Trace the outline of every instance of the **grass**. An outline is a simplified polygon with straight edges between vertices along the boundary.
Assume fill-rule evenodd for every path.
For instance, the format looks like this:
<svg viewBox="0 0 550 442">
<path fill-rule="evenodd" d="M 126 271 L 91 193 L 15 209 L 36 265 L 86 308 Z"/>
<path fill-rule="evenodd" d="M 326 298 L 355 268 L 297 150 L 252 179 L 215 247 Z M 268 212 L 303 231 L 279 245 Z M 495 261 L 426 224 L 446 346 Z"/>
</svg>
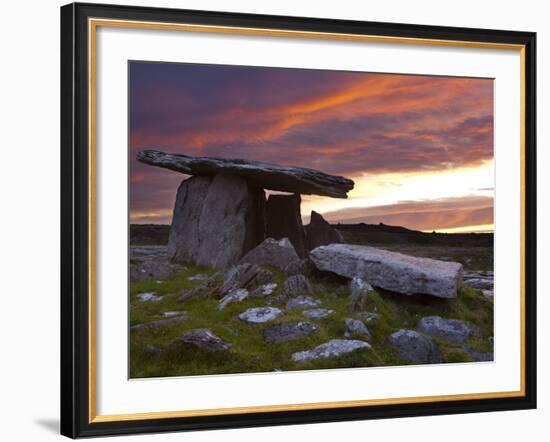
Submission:
<svg viewBox="0 0 550 442">
<path fill-rule="evenodd" d="M 266 306 L 266 299 L 249 299 L 231 304 L 222 311 L 218 310 L 218 301 L 214 299 L 191 299 L 184 303 L 178 303 L 177 298 L 182 290 L 201 285 L 202 281 L 188 280 L 192 275 L 200 274 L 213 275 L 212 269 L 187 265 L 185 270 L 164 281 L 148 280 L 132 283 L 130 295 L 130 325 L 161 319 L 165 311 L 185 311 L 189 319 L 173 326 L 130 332 L 130 373 L 132 378 L 258 372 L 380 366 L 405 365 L 388 342 L 388 335 L 402 328 L 416 328 L 420 317 L 432 315 L 467 320 L 480 328 L 481 335 L 459 345 L 438 340 L 446 362 L 471 362 L 471 356 L 456 347 L 465 346 L 477 351 L 491 351 L 492 346 L 486 338 L 493 335 L 493 303 L 477 290 L 461 286 L 458 298 L 450 300 L 418 296 L 406 296 L 380 291 L 371 293 L 367 301 L 367 311 L 379 313 L 379 319 L 366 323 L 372 336 L 367 340 L 373 348 L 358 350 L 342 357 L 298 363 L 291 361 L 293 352 L 307 350 L 335 338 L 342 338 L 345 330 L 344 318 L 358 316 L 348 310 L 349 292 L 343 288 L 344 280 L 318 273 L 309 276 L 316 296 L 322 303 L 321 307 L 334 310 L 333 314 L 322 320 L 312 320 L 304 317 L 300 310 L 285 310 L 285 314 L 267 324 L 249 324 L 238 319 L 237 315 L 248 308 Z M 314 323 L 320 330 L 306 338 L 277 343 L 266 343 L 263 338 L 263 330 L 277 322 L 307 321 Z M 196 328 L 207 328 L 233 346 L 226 352 L 209 352 L 198 350 L 177 341 L 184 332 Z M 164 297 L 159 302 L 140 302 L 135 295 L 145 292 L 154 292 Z M 271 297 L 280 293 L 285 275 L 271 268 L 279 288 Z M 284 307 L 284 303 L 273 303 L 274 307 Z M 151 345 L 160 350 L 151 352 Z"/>
</svg>

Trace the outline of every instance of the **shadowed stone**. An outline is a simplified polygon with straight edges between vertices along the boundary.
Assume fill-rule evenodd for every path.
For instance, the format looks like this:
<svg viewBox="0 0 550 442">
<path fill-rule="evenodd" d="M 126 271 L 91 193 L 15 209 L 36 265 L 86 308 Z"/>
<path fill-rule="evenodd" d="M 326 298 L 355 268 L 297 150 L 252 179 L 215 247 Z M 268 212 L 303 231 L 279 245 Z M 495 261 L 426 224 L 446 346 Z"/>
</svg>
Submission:
<svg viewBox="0 0 550 442">
<path fill-rule="evenodd" d="M 303 264 L 288 238 L 284 238 L 277 240 L 272 238 L 268 238 L 253 249 L 248 252 L 240 261 L 240 263 L 250 263 L 258 265 L 267 265 L 272 266 L 280 270 L 285 271 L 289 268 L 298 268 Z"/>
<path fill-rule="evenodd" d="M 332 272 L 342 276 L 350 278 L 359 277 L 369 282 L 372 286 L 407 295 L 422 294 L 445 298 L 455 298 L 462 279 L 463 268 L 461 264 L 453 262 L 440 261 L 427 258 L 420 258 L 366 246 L 342 244 L 331 244 L 318 247 L 310 252 L 310 258 L 319 270 Z"/>
<path fill-rule="evenodd" d="M 268 342 L 281 342 L 296 339 L 304 338 L 318 331 L 318 328 L 314 325 L 307 322 L 293 322 L 289 323 L 284 323 L 276 324 L 266 328 L 264 331 L 264 339 Z"/>
<path fill-rule="evenodd" d="M 235 289 L 231 291 L 221 299 L 218 305 L 218 309 L 221 310 L 225 309 L 228 305 L 234 302 L 238 302 L 242 301 L 248 297 L 248 291 L 245 289 Z"/>
<path fill-rule="evenodd" d="M 444 319 L 438 316 L 422 317 L 418 325 L 418 331 L 425 334 L 452 342 L 461 343 L 466 341 L 474 331 L 474 329 L 464 321 L 453 319 Z"/>
<path fill-rule="evenodd" d="M 293 275 L 286 279 L 283 284 L 283 291 L 286 296 L 311 295 L 314 293 L 308 279 L 303 275 Z"/>
<path fill-rule="evenodd" d="M 210 330 L 206 328 L 198 328 L 190 331 L 181 336 L 180 340 L 184 343 L 191 345 L 203 350 L 212 351 L 225 351 L 230 349 L 231 345 L 227 343 L 217 336 Z"/>
<path fill-rule="evenodd" d="M 308 351 L 297 352 L 292 355 L 292 360 L 296 362 L 303 362 L 313 360 L 338 357 L 348 353 L 350 353 L 360 349 L 369 349 L 372 347 L 367 343 L 360 340 L 337 339 L 333 339 Z"/>
<path fill-rule="evenodd" d="M 202 175 L 231 174 L 243 177 L 258 187 L 279 191 L 304 194 L 314 194 L 339 198 L 346 198 L 349 191 L 353 189 L 354 184 L 352 180 L 339 176 L 330 175 L 316 170 L 298 167 L 283 166 L 256 161 L 240 159 L 228 159 L 209 157 L 194 157 L 181 154 L 171 154 L 153 150 L 145 150 L 138 153 L 137 158 L 140 162 L 154 166 L 165 168 L 189 175 Z"/>
<path fill-rule="evenodd" d="M 442 361 L 442 355 L 439 346 L 429 337 L 413 330 L 408 330 L 402 329 L 390 335 L 389 340 L 391 344 L 397 351 L 402 359 L 411 362 L 420 364 L 439 363 Z"/>
<path fill-rule="evenodd" d="M 278 286 L 277 283 L 267 283 L 269 284 L 264 284 L 260 286 L 251 292 L 249 295 L 250 298 L 262 298 L 270 295 L 274 293 Z"/>
<path fill-rule="evenodd" d="M 175 262 L 189 262 L 215 268 L 225 268 L 235 263 L 246 253 L 262 241 L 264 237 L 264 217 L 265 197 L 263 189 L 252 186 L 241 177 L 228 175 L 194 177 L 184 180 L 178 188 L 168 243 L 168 257 Z"/>
<path fill-rule="evenodd" d="M 306 255 L 305 235 L 302 223 L 300 210 L 301 198 L 299 194 L 289 195 L 272 195 L 269 196 L 266 205 L 266 236 L 277 239 L 288 238 L 292 244 L 298 256 L 303 259 Z"/>
<path fill-rule="evenodd" d="M 350 318 L 346 318 L 344 321 L 346 328 L 344 335 L 346 337 L 359 336 L 370 337 L 370 333 L 366 325 L 362 321 L 355 319 Z"/>
<path fill-rule="evenodd" d="M 335 243 L 344 243 L 343 235 L 334 228 L 318 213 L 314 211 L 311 211 L 311 217 L 309 225 L 304 227 L 306 238 L 306 244 L 307 250 L 311 250 L 319 246 Z"/>
</svg>

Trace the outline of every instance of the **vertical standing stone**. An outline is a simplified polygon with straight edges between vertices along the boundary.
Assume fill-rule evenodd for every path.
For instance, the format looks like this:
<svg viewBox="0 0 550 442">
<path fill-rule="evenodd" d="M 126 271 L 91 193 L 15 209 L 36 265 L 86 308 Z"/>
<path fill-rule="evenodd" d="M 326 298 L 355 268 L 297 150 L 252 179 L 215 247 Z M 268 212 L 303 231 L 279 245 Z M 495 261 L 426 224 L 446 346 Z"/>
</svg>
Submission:
<svg viewBox="0 0 550 442">
<path fill-rule="evenodd" d="M 300 208 L 301 198 L 299 194 L 285 195 L 277 195 L 271 194 L 268 199 L 266 206 L 266 236 L 276 239 L 288 238 L 293 245 L 299 257 L 303 259 L 306 255 L 305 236 L 301 217 Z"/>
<path fill-rule="evenodd" d="M 311 215 L 310 224 L 304 227 L 306 238 L 306 245 L 308 250 L 311 250 L 319 246 L 335 243 L 343 243 L 344 240 L 340 232 L 335 229 L 318 213 L 314 211 L 311 211 Z"/>
<path fill-rule="evenodd" d="M 214 176 L 197 176 L 184 180 L 178 189 L 168 244 L 168 255 L 174 262 L 190 262 L 215 268 L 224 268 L 236 263 L 243 255 L 264 240 L 265 196 L 263 189 L 252 186 L 240 176 L 219 174 Z"/>
</svg>

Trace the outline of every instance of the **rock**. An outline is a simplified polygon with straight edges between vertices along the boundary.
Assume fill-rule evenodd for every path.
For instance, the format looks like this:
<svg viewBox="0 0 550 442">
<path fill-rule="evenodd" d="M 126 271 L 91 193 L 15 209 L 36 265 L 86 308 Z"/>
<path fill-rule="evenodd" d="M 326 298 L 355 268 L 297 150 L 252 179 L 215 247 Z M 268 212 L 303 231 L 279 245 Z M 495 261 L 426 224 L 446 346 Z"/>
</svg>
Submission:
<svg viewBox="0 0 550 442">
<path fill-rule="evenodd" d="M 204 328 L 199 328 L 187 332 L 180 337 L 180 341 L 193 346 L 202 350 L 211 351 L 225 351 L 230 349 L 231 345 L 227 343 L 213 333 L 210 329 Z"/>
<path fill-rule="evenodd" d="M 310 309 L 302 311 L 303 315 L 311 319 L 323 319 L 330 315 L 334 313 L 334 311 L 329 309 Z"/>
<path fill-rule="evenodd" d="M 319 246 L 335 243 L 344 243 L 343 235 L 335 229 L 318 213 L 314 211 L 311 211 L 310 224 L 304 227 L 306 239 L 306 244 L 307 250 L 311 250 Z"/>
<path fill-rule="evenodd" d="M 302 262 L 288 238 L 283 238 L 278 240 L 271 238 L 267 238 L 261 243 L 245 255 L 240 261 L 240 263 L 249 263 L 259 265 L 269 265 L 284 271 L 291 266 L 291 268 L 300 268 Z"/>
<path fill-rule="evenodd" d="M 373 289 L 371 285 L 362 279 L 357 277 L 353 277 L 349 284 L 350 296 L 350 303 L 349 310 L 353 312 L 359 311 L 366 310 L 369 293 L 373 291 Z"/>
<path fill-rule="evenodd" d="M 150 344 L 148 344 L 145 348 L 145 352 L 150 356 L 156 356 L 160 354 L 161 353 L 161 349 L 154 345 Z"/>
<path fill-rule="evenodd" d="M 268 342 L 281 342 L 296 339 L 304 338 L 318 331 L 318 328 L 313 324 L 306 322 L 292 322 L 288 323 L 284 323 L 276 324 L 266 328 L 264 331 L 264 339 Z"/>
<path fill-rule="evenodd" d="M 167 318 L 171 317 L 180 316 L 185 314 L 185 312 L 181 311 L 167 311 L 162 313 L 162 316 Z"/>
<path fill-rule="evenodd" d="M 462 280 L 462 264 L 415 257 L 367 246 L 340 244 L 332 244 L 318 247 L 310 252 L 310 258 L 319 270 L 332 272 L 348 278 L 358 277 L 368 281 L 371 285 L 395 292 L 408 295 L 417 294 L 422 294 L 445 298 L 456 298 L 457 290 Z"/>
<path fill-rule="evenodd" d="M 401 358 L 410 362 L 421 364 L 434 363 L 440 363 L 442 360 L 442 354 L 438 345 L 429 337 L 413 330 L 408 330 L 402 329 L 390 335 L 389 340 L 391 344 L 398 352 Z"/>
<path fill-rule="evenodd" d="M 479 289 L 489 290 L 493 290 L 493 288 L 494 284 L 492 279 L 480 278 L 474 278 L 470 279 L 465 279 L 464 281 L 464 285 L 474 288 Z"/>
<path fill-rule="evenodd" d="M 283 313 L 280 309 L 273 307 L 259 307 L 255 308 L 251 308 L 245 311 L 238 315 L 238 318 L 243 321 L 251 323 L 264 323 L 275 319 Z"/>
<path fill-rule="evenodd" d="M 355 319 L 350 318 L 346 318 L 344 321 L 346 328 L 344 335 L 346 337 L 359 336 L 370 337 L 370 333 L 366 325 L 362 321 Z"/>
<path fill-rule="evenodd" d="M 162 300 L 164 296 L 157 295 L 156 293 L 152 292 L 147 292 L 143 293 L 140 293 L 136 295 L 137 300 L 141 302 L 147 302 L 151 301 L 154 302 L 158 302 Z"/>
<path fill-rule="evenodd" d="M 378 320 L 380 316 L 378 313 L 370 312 L 362 312 L 357 315 L 361 318 L 361 319 L 367 322 Z"/>
<path fill-rule="evenodd" d="M 171 317 L 164 319 L 156 320 L 148 322 L 135 325 L 129 328 L 134 332 L 156 329 L 167 327 L 179 324 L 188 320 L 187 316 L 184 312 L 180 312 L 183 313 L 175 317 Z"/>
<path fill-rule="evenodd" d="M 170 154 L 152 150 L 145 150 L 138 153 L 137 158 L 140 162 L 190 175 L 201 175 L 232 174 L 245 178 L 258 187 L 279 191 L 304 194 L 314 194 L 339 198 L 347 198 L 347 192 L 353 189 L 354 182 L 341 176 L 332 176 L 316 170 L 297 167 L 288 167 L 261 162 L 241 159 L 227 159 L 208 157 L 195 157 L 179 154 Z"/>
<path fill-rule="evenodd" d="M 264 284 L 260 286 L 251 292 L 249 295 L 250 298 L 262 298 L 270 295 L 273 294 L 276 289 L 277 289 L 278 285 L 277 283 L 267 283 L 269 284 Z"/>
<path fill-rule="evenodd" d="M 191 276 L 187 278 L 188 280 L 195 281 L 201 281 L 206 280 L 210 277 L 208 275 L 202 274 L 198 274 Z"/>
<path fill-rule="evenodd" d="M 369 349 L 372 347 L 367 343 L 360 340 L 336 339 L 331 340 L 318 346 L 311 350 L 307 351 L 297 352 L 292 355 L 292 360 L 295 362 L 303 362 L 311 360 L 339 357 L 345 354 L 353 352 L 360 349 Z"/>
<path fill-rule="evenodd" d="M 308 296 L 300 296 L 290 299 L 285 306 L 289 309 L 296 308 L 304 309 L 305 308 L 317 307 L 321 305 L 321 301 Z"/>
<path fill-rule="evenodd" d="M 461 347 L 460 349 L 468 354 L 473 358 L 475 362 L 489 362 L 494 360 L 494 353 L 492 352 L 479 352 L 467 347 Z"/>
<path fill-rule="evenodd" d="M 301 198 L 299 194 L 289 195 L 277 195 L 271 194 L 266 202 L 266 236 L 277 239 L 288 238 L 294 247 L 297 254 L 300 258 L 304 258 L 306 254 L 305 235 L 302 223 L 300 210 Z"/>
<path fill-rule="evenodd" d="M 494 297 L 494 293 L 493 290 L 482 290 L 483 297 L 490 298 Z"/>
<path fill-rule="evenodd" d="M 454 319 L 444 319 L 438 316 L 422 317 L 418 325 L 418 329 L 421 333 L 446 340 L 450 342 L 454 342 L 461 343 L 466 341 L 473 332 L 473 328 L 463 321 Z"/>
<path fill-rule="evenodd" d="M 228 175 L 194 177 L 184 180 L 178 188 L 168 243 L 168 257 L 175 262 L 189 262 L 214 268 L 225 268 L 237 262 L 240 258 L 264 239 L 264 219 L 265 195 L 262 189 L 252 186 L 241 177 Z"/>
<path fill-rule="evenodd" d="M 166 247 L 156 246 L 143 246 L 139 247 L 130 247 L 130 282 L 141 281 L 147 279 L 167 279 L 177 273 L 186 269 L 179 264 L 171 263 L 168 258 Z M 163 283 L 163 281 L 157 281 L 157 283 Z"/>
<path fill-rule="evenodd" d="M 300 274 L 291 276 L 284 281 L 283 286 L 283 290 L 284 294 L 290 297 L 292 296 L 305 295 L 312 295 L 313 291 L 308 279 L 303 275 Z"/>
<path fill-rule="evenodd" d="M 225 309 L 230 303 L 242 301 L 248 297 L 248 291 L 245 289 L 233 289 L 226 295 L 221 299 L 218 305 L 218 309 L 221 310 Z"/>
<path fill-rule="evenodd" d="M 268 270 L 260 267 L 254 264 L 245 263 L 233 267 L 226 271 L 223 276 L 223 283 L 218 290 L 217 296 L 224 296 L 232 290 L 244 288 L 250 291 L 272 280 L 274 275 Z"/>
</svg>

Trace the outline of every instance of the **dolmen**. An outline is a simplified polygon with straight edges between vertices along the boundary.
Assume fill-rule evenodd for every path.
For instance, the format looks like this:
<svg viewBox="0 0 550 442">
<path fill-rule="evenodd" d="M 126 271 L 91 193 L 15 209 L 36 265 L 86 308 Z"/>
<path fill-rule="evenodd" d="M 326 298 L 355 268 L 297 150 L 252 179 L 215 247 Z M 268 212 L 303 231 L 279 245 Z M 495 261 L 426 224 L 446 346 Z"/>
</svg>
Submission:
<svg viewBox="0 0 550 442">
<path fill-rule="evenodd" d="M 290 240 L 299 258 L 305 258 L 311 248 L 341 240 L 341 235 L 317 214 L 313 212 L 311 229 L 303 228 L 300 209 L 301 195 L 318 195 L 336 198 L 347 198 L 347 193 L 354 188 L 354 182 L 348 178 L 331 175 L 312 169 L 285 166 L 250 160 L 192 156 L 166 153 L 155 150 L 146 150 L 138 152 L 137 159 L 142 163 L 175 171 L 192 177 L 184 177 L 177 192 L 168 244 L 168 257 L 172 262 L 181 263 L 189 262 L 210 267 L 223 269 L 235 264 L 250 251 L 268 238 Z M 287 192 L 287 194 L 271 193 L 266 199 L 266 191 Z"/>
</svg>

